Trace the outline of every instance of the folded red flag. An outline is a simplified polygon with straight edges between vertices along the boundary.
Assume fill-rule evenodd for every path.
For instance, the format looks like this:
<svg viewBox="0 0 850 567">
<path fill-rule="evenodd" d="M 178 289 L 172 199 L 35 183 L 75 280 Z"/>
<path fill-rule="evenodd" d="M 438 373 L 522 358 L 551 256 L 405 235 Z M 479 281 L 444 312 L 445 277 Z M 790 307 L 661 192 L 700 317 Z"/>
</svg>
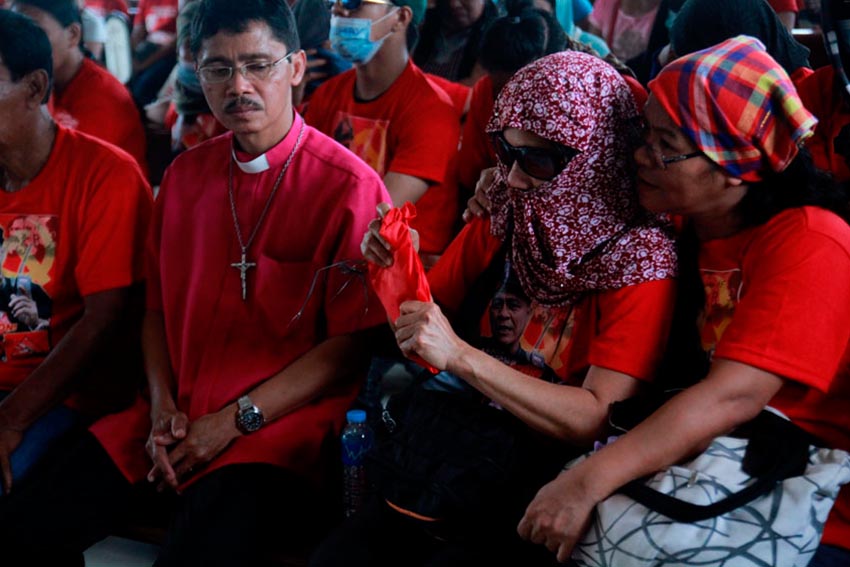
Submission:
<svg viewBox="0 0 850 567">
<path fill-rule="evenodd" d="M 368 266 L 370 283 L 378 296 L 390 320 L 394 322 L 400 316 L 400 304 L 407 300 L 431 301 L 430 289 L 424 268 L 411 240 L 409 221 L 416 216 L 415 206 L 408 202 L 403 207 L 390 209 L 383 219 L 379 234 L 391 247 L 394 262 L 388 269 L 369 262 Z M 411 360 L 435 373 L 439 371 L 415 354 L 410 356 Z"/>
</svg>

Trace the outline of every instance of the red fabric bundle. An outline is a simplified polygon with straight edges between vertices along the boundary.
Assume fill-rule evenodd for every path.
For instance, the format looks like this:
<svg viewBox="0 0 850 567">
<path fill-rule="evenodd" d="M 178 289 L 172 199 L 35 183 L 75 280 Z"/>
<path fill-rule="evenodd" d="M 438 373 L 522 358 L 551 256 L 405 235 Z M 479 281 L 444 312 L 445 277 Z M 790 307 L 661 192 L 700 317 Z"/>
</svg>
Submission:
<svg viewBox="0 0 850 567">
<path fill-rule="evenodd" d="M 383 219 L 379 234 L 390 245 L 394 260 L 390 267 L 385 268 L 372 263 L 368 264 L 370 282 L 381 302 L 389 318 L 393 323 L 400 316 L 400 304 L 407 300 L 431 301 L 430 289 L 424 268 L 411 240 L 409 223 L 416 215 L 415 206 L 408 202 L 403 207 L 390 209 Z M 439 371 L 418 356 L 412 355 L 411 360 L 435 373 Z"/>
</svg>

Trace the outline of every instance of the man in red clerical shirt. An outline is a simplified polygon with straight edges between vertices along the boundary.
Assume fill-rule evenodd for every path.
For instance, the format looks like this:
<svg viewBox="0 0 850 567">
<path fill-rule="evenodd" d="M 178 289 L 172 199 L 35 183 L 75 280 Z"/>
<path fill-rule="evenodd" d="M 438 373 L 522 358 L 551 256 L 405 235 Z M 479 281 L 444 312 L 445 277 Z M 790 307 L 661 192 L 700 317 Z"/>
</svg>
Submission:
<svg viewBox="0 0 850 567">
<path fill-rule="evenodd" d="M 322 495 L 315 490 L 323 475 L 326 441 L 338 434 L 369 360 L 362 330 L 381 324 L 385 314 L 353 262 L 361 257 L 359 245 L 378 204 L 390 198 L 376 173 L 335 142 L 306 124 L 292 108 L 292 88 L 301 82 L 307 65 L 287 3 L 265 0 L 203 0 L 193 21 L 192 46 L 205 96 L 215 117 L 232 132 L 191 148 L 177 157 L 164 176 L 154 213 L 147 252 L 147 309 L 142 332 L 149 393 L 129 410 L 101 419 L 42 477 L 0 508 L 0 549 L 7 555 L 54 554 L 44 559 L 60 565 L 120 525 L 120 515 L 132 493 L 145 485 L 179 491 L 174 519 L 157 566 L 251 565 L 272 545 L 304 544 L 304 529 L 315 528 Z"/>
</svg>

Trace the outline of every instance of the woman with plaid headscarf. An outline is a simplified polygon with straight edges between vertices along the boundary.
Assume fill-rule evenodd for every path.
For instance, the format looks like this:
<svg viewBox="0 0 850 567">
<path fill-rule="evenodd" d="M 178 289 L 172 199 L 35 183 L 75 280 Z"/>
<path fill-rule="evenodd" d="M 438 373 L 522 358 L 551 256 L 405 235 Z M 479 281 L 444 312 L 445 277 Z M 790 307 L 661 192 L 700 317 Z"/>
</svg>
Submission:
<svg viewBox="0 0 850 567">
<path fill-rule="evenodd" d="M 649 85 L 651 93 L 644 113 L 648 125 L 644 146 L 636 151 L 639 202 L 651 211 L 677 214 L 685 222 L 679 261 L 683 303 L 690 303 L 709 370 L 703 379 L 673 398 L 634 429 L 545 486 L 529 506 L 519 526 L 520 535 L 546 546 L 565 561 L 587 526 L 595 505 L 626 483 L 665 468 L 703 450 L 712 439 L 753 418 L 768 404 L 786 414 L 797 426 L 819 438 L 826 447 L 850 449 L 850 348 L 850 226 L 830 208 L 842 212 L 847 197 L 818 183 L 802 144 L 814 131 L 816 120 L 803 106 L 787 74 L 756 39 L 740 36 L 673 62 Z M 844 490 L 827 520 L 821 545 L 811 565 L 850 565 L 850 492 Z"/>
</svg>

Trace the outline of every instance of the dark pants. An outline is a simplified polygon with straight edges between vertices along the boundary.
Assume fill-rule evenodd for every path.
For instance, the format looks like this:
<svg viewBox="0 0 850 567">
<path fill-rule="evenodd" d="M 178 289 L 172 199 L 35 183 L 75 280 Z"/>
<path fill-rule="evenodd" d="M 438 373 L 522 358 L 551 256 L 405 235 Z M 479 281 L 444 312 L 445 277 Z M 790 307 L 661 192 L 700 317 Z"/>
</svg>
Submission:
<svg viewBox="0 0 850 567">
<path fill-rule="evenodd" d="M 310 560 L 311 567 L 441 567 L 466 567 L 479 565 L 556 566 L 555 556 L 543 547 L 528 543 L 520 539 L 513 526 L 459 526 L 450 528 L 438 524 L 419 521 L 394 511 L 380 499 L 374 499 L 354 516 L 343 523 L 320 545 Z"/>
<path fill-rule="evenodd" d="M 314 531 L 317 508 L 314 493 L 305 482 L 276 467 L 263 464 L 245 464 L 225 467 L 206 475 L 175 498 L 171 524 L 160 555 L 155 565 L 159 567 L 222 566 L 256 565 L 271 550 L 282 546 L 303 545 L 308 533 Z M 92 435 L 86 431 L 74 445 L 0 502 L 0 546 L 3 566 L 34 565 L 80 565 L 83 550 L 126 525 L 131 503 L 151 486 L 131 486 Z"/>
</svg>

